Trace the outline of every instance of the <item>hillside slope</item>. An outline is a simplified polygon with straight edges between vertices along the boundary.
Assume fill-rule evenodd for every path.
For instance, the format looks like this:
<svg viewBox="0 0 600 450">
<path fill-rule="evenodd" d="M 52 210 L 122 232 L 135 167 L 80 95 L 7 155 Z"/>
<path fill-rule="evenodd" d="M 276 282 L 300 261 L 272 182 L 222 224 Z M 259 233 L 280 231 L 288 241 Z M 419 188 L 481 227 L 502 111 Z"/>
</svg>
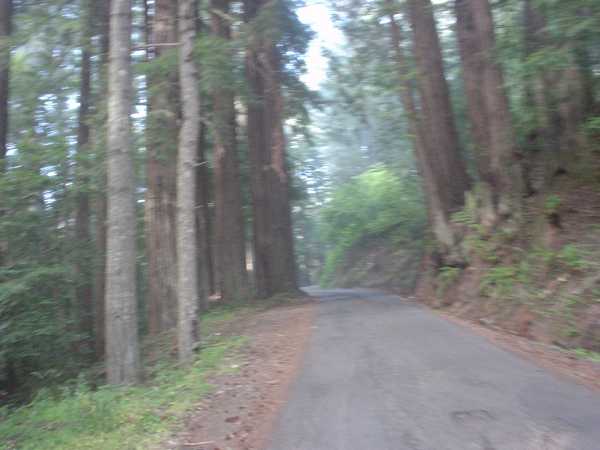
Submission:
<svg viewBox="0 0 600 450">
<path fill-rule="evenodd" d="M 330 284 L 332 286 L 345 288 L 362 287 L 383 289 L 405 295 L 413 293 L 416 285 L 423 254 L 423 249 L 420 241 L 414 243 L 400 242 L 394 242 L 392 233 L 371 237 L 364 238 L 346 252 L 342 262 L 338 266 Z"/>
<path fill-rule="evenodd" d="M 565 173 L 556 174 L 551 185 L 541 194 L 533 195 L 526 200 L 523 225 L 517 230 L 498 230 L 487 234 L 470 216 L 469 207 L 455 218 L 455 222 L 466 229 L 462 246 L 469 259 L 466 267 L 434 267 L 431 263 L 425 276 L 420 279 L 418 297 L 432 307 L 444 309 L 457 316 L 473 320 L 545 343 L 576 350 L 585 355 L 596 357 L 600 349 L 600 153 L 593 152 L 575 160 Z"/>
</svg>

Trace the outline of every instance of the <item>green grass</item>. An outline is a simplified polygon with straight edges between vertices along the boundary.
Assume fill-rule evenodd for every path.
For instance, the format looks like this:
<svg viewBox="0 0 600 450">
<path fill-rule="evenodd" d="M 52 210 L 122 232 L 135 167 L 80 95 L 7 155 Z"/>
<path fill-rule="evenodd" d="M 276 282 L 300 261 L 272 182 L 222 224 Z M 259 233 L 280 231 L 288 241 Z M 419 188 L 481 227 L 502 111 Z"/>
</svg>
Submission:
<svg viewBox="0 0 600 450">
<path fill-rule="evenodd" d="M 184 413 L 196 404 L 201 397 L 212 389 L 206 380 L 207 375 L 223 368 L 225 358 L 231 356 L 245 341 L 245 337 L 222 337 L 218 335 L 211 335 L 204 339 L 204 345 L 192 367 L 182 368 L 175 365 L 173 361 L 164 359 L 152 369 L 152 379 L 143 385 L 132 387 L 104 387 L 94 390 L 82 383 L 70 388 L 64 387 L 60 393 L 45 391 L 40 392 L 32 403 L 17 409 L 0 408 L 0 449 L 39 450 L 63 449 L 67 450 L 84 449 L 145 449 L 160 442 L 177 423 Z M 229 321 L 234 315 L 233 309 L 220 309 L 205 316 L 202 321 L 203 335 L 214 328 L 217 324 Z"/>
</svg>

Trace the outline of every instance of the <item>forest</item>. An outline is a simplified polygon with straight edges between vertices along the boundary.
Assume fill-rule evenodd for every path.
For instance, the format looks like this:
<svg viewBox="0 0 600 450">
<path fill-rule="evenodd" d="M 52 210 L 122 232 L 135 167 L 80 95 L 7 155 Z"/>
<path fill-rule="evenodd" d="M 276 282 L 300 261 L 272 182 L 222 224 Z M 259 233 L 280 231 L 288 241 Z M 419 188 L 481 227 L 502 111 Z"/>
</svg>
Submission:
<svg viewBox="0 0 600 450">
<path fill-rule="evenodd" d="M 299 19 L 312 0 L 0 0 L 0 438 L 14 443 L 1 448 L 42 448 L 42 436 L 25 442 L 27 411 L 88 402 L 101 413 L 126 390 L 158 385 L 157 392 L 179 382 L 182 391 L 138 402 L 139 410 L 157 408 L 192 390 L 190 374 L 233 343 L 214 345 L 206 333 L 215 317 L 243 308 L 293 302 L 307 285 L 343 287 L 367 286 L 392 290 L 463 318 L 481 320 L 535 340 L 551 342 L 590 359 L 600 355 L 600 140 L 600 0 L 324 0 L 316 2 L 328 11 L 343 43 L 320 49 L 327 63 L 326 79 L 315 87 L 306 82 L 312 61 L 308 50 L 320 32 Z M 45 448 L 77 448 L 65 436 Z M 83 448 L 122 448 L 101 442 Z"/>
</svg>

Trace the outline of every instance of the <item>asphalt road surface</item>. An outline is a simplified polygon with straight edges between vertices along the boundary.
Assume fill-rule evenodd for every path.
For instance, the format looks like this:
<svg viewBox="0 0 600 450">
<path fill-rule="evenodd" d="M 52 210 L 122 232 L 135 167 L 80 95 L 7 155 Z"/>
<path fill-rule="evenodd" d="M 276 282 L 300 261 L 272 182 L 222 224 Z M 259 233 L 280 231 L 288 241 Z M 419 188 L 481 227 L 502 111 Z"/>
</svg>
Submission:
<svg viewBox="0 0 600 450">
<path fill-rule="evenodd" d="M 314 332 L 301 370 L 276 425 L 270 450 L 535 450 L 600 450 L 600 394 L 564 380 L 510 353 L 496 347 L 481 337 L 398 297 L 369 290 L 311 290 L 311 294 L 320 298 Z"/>
</svg>

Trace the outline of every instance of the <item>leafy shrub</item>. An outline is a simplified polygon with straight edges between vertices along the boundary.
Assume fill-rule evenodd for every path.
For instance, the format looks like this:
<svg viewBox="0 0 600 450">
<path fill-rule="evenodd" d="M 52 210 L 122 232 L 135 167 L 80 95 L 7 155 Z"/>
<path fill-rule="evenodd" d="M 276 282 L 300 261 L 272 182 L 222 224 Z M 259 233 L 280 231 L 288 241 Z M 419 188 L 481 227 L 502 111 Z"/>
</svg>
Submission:
<svg viewBox="0 0 600 450">
<path fill-rule="evenodd" d="M 439 271 L 436 279 L 437 281 L 437 295 L 441 296 L 446 292 L 447 288 L 456 282 L 460 276 L 461 272 L 461 269 L 456 267 L 444 266 Z"/>
<path fill-rule="evenodd" d="M 557 195 L 550 195 L 545 199 L 544 206 L 544 210 L 545 214 L 549 216 L 557 213 L 562 203 L 562 202 L 561 198 Z"/>
<path fill-rule="evenodd" d="M 324 208 L 320 220 L 320 231 L 323 239 L 330 247 L 321 279 L 322 284 L 330 283 L 336 270 L 342 262 L 348 250 L 364 238 L 390 233 L 391 245 L 408 240 L 412 241 L 422 239 L 426 221 L 425 209 L 416 179 L 412 178 L 401 178 L 384 165 L 376 165 L 338 188 Z"/>
<path fill-rule="evenodd" d="M 482 278 L 480 285 L 480 293 L 485 296 L 502 297 L 509 296 L 513 289 L 516 283 L 522 282 L 526 281 L 518 268 L 513 266 L 497 266 L 489 269 Z"/>
<path fill-rule="evenodd" d="M 557 262 L 566 268 L 572 270 L 583 270 L 587 268 L 589 264 L 583 257 L 581 250 L 574 246 L 569 244 L 564 246 L 556 255 Z"/>
</svg>

